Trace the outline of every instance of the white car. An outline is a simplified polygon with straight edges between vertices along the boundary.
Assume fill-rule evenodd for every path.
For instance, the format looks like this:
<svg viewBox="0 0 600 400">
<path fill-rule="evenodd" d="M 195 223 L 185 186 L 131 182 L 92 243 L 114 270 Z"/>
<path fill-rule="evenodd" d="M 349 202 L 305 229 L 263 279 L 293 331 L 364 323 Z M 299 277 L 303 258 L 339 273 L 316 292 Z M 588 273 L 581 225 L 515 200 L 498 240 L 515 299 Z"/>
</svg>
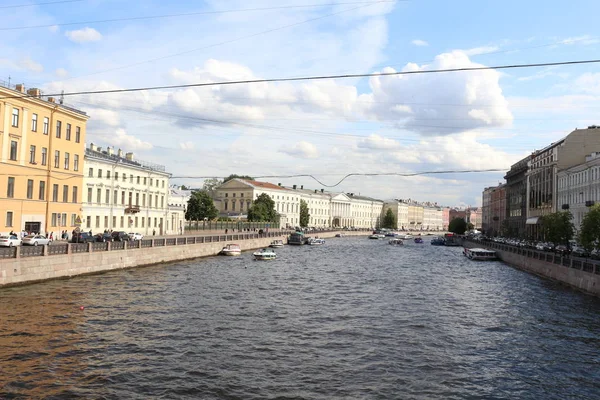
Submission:
<svg viewBox="0 0 600 400">
<path fill-rule="evenodd" d="M 143 239 L 143 235 L 139 233 L 128 233 L 130 240 L 141 240 Z"/>
<path fill-rule="evenodd" d="M 0 237 L 0 246 L 7 247 L 19 246 L 21 244 L 21 240 L 16 236 L 12 235 L 13 236 L 4 235 Z"/>
<path fill-rule="evenodd" d="M 42 235 L 28 235 L 22 239 L 22 245 L 31 245 L 35 246 L 42 245 L 49 245 L 51 242 L 51 240 Z"/>
</svg>

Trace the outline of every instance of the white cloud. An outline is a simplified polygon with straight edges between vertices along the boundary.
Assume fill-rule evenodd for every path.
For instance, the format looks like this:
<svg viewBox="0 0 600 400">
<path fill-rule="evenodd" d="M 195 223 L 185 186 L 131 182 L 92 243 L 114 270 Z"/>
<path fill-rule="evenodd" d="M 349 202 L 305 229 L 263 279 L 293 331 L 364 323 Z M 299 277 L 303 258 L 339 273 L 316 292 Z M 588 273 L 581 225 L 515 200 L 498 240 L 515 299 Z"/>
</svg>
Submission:
<svg viewBox="0 0 600 400">
<path fill-rule="evenodd" d="M 38 73 L 43 71 L 43 69 L 44 69 L 42 65 L 32 60 L 31 58 L 27 57 L 23 57 L 18 61 L 17 66 L 21 69 L 29 71 Z"/>
<path fill-rule="evenodd" d="M 578 77 L 575 81 L 575 87 L 581 92 L 593 94 L 600 94 L 600 73 L 586 73 Z"/>
<path fill-rule="evenodd" d="M 319 153 L 315 145 L 305 141 L 301 141 L 297 143 L 291 148 L 281 148 L 280 151 L 284 153 L 295 157 L 302 158 L 306 158 L 313 159 L 318 157 Z"/>
<path fill-rule="evenodd" d="M 495 52 L 499 50 L 499 46 L 481 46 L 483 47 L 479 47 L 463 50 L 462 50 L 467 56 L 471 56 L 485 54 Z"/>
<path fill-rule="evenodd" d="M 65 78 L 68 76 L 68 72 L 66 69 L 62 68 L 59 68 L 55 70 L 55 75 L 59 78 Z"/>
<path fill-rule="evenodd" d="M 582 45 L 590 45 L 600 43 L 600 38 L 591 36 L 589 35 L 581 35 L 583 36 L 565 38 L 558 43 L 560 44 L 569 45 L 573 45 L 577 44 Z"/>
<path fill-rule="evenodd" d="M 364 139 L 358 140 L 357 146 L 359 149 L 372 150 L 391 150 L 400 148 L 401 146 L 399 142 L 395 140 L 386 138 L 376 134 L 373 134 L 368 137 Z"/>
<path fill-rule="evenodd" d="M 427 46 L 430 44 L 427 41 L 418 39 L 415 39 L 410 43 L 416 46 Z"/>
<path fill-rule="evenodd" d="M 195 148 L 195 144 L 191 141 L 188 141 L 184 142 L 180 142 L 179 145 L 182 150 L 192 150 Z"/>
<path fill-rule="evenodd" d="M 59 26 L 55 25 L 53 25 L 48 28 L 48 30 L 52 33 L 57 33 L 59 30 L 60 29 Z"/>
<path fill-rule="evenodd" d="M 94 29 L 89 27 L 85 27 L 85 28 L 78 30 L 69 31 L 65 32 L 65 36 L 70 40 L 77 43 L 83 43 L 87 42 L 98 41 L 102 39 L 102 35 Z"/>
<path fill-rule="evenodd" d="M 153 148 L 153 146 L 151 143 L 142 141 L 142 140 L 133 136 L 127 134 L 124 128 L 120 128 L 115 131 L 115 134 L 103 135 L 103 140 L 108 143 L 122 148 L 126 151 L 141 150 L 149 150 Z"/>
</svg>

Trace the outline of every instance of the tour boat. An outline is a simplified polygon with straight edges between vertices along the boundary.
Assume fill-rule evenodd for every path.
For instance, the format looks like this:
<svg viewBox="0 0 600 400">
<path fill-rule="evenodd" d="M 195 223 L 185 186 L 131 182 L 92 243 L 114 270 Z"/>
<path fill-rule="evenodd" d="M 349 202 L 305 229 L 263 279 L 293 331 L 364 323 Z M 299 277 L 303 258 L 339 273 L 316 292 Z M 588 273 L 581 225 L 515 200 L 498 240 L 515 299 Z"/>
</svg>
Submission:
<svg viewBox="0 0 600 400">
<path fill-rule="evenodd" d="M 369 236 L 369 239 L 384 239 L 385 237 L 385 235 L 381 234 L 373 234 Z"/>
<path fill-rule="evenodd" d="M 284 245 L 283 241 L 281 240 L 273 240 L 269 246 L 269 247 L 274 248 L 283 247 Z"/>
<path fill-rule="evenodd" d="M 470 248 L 472 249 L 465 248 L 463 254 L 468 258 L 472 260 L 479 260 L 483 261 L 488 260 L 496 260 L 497 258 L 496 252 L 494 251 L 481 248 Z"/>
<path fill-rule="evenodd" d="M 288 244 L 291 245 L 303 245 L 305 240 L 304 237 L 303 233 L 297 232 L 290 234 L 289 238 L 288 239 Z"/>
<path fill-rule="evenodd" d="M 236 256 L 241 255 L 241 249 L 240 245 L 236 244 L 228 244 L 221 250 L 219 254 L 227 256 Z"/>
<path fill-rule="evenodd" d="M 423 243 L 423 239 L 420 237 L 416 237 L 414 240 L 415 243 Z"/>
<path fill-rule="evenodd" d="M 443 246 L 445 243 L 445 241 L 443 237 L 438 237 L 434 239 L 430 242 L 430 244 L 436 246 Z"/>
<path fill-rule="evenodd" d="M 308 242 L 309 245 L 321 245 L 325 244 L 325 239 L 319 238 L 310 238 Z"/>
<path fill-rule="evenodd" d="M 254 256 L 256 260 L 272 260 L 276 259 L 276 253 L 272 250 L 265 248 L 263 249 L 253 253 L 253 257 Z"/>
<path fill-rule="evenodd" d="M 402 245 L 404 244 L 402 240 L 398 238 L 393 238 L 395 239 L 390 239 L 388 243 L 391 245 L 395 245 L 397 246 Z"/>
</svg>

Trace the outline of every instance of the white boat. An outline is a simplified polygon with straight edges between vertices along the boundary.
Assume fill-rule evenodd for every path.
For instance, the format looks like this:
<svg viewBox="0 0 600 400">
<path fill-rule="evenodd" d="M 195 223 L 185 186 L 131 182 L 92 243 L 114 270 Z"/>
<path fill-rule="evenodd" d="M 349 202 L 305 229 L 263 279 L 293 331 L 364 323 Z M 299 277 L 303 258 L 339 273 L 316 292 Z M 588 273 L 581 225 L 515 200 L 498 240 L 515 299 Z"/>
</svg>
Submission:
<svg viewBox="0 0 600 400">
<path fill-rule="evenodd" d="M 240 245 L 236 244 L 228 244 L 221 250 L 219 254 L 227 256 L 236 256 L 241 255 L 241 249 Z"/>
<path fill-rule="evenodd" d="M 383 234 L 373 234 L 369 236 L 369 239 L 384 239 L 385 237 L 385 235 Z"/>
<path fill-rule="evenodd" d="M 414 237 L 412 235 L 408 234 L 401 234 L 398 237 L 401 239 L 406 240 L 410 240 Z"/>
<path fill-rule="evenodd" d="M 256 260 L 271 260 L 276 259 L 276 253 L 272 250 L 265 248 L 263 249 L 253 253 L 253 257 L 254 256 Z"/>
<path fill-rule="evenodd" d="M 468 258 L 472 260 L 478 260 L 482 261 L 489 260 L 496 260 L 497 258 L 496 252 L 494 251 L 481 248 L 470 248 L 472 249 L 465 248 L 463 254 Z"/>
<path fill-rule="evenodd" d="M 282 247 L 284 246 L 284 242 L 281 240 L 273 240 L 269 246 L 269 247 L 274 248 Z"/>
<path fill-rule="evenodd" d="M 319 238 L 311 238 L 308 242 L 309 245 L 321 245 L 325 244 L 325 239 Z"/>
<path fill-rule="evenodd" d="M 340 233 L 338 233 L 334 236 L 337 238 L 340 238 L 344 237 L 344 234 Z"/>
<path fill-rule="evenodd" d="M 391 245 L 395 245 L 397 246 L 402 245 L 404 244 L 402 240 L 403 239 L 395 238 L 394 239 L 390 239 L 388 243 Z"/>
</svg>

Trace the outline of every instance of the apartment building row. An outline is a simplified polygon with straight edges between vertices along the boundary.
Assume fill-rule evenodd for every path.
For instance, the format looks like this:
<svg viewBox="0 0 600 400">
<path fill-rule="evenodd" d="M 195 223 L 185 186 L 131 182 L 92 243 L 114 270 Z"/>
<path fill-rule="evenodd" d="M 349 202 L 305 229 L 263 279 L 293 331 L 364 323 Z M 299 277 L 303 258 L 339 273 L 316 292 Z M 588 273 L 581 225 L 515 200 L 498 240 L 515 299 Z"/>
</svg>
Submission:
<svg viewBox="0 0 600 400">
<path fill-rule="evenodd" d="M 574 225 L 577 230 L 583 218 L 591 206 L 600 201 L 600 126 L 593 125 L 583 129 L 576 129 L 563 138 L 537 151 L 515 163 L 505 175 L 506 183 L 483 189 L 483 208 L 484 232 L 491 235 L 537 238 L 541 233 L 541 217 L 557 211 L 568 210 L 572 211 Z"/>
</svg>

